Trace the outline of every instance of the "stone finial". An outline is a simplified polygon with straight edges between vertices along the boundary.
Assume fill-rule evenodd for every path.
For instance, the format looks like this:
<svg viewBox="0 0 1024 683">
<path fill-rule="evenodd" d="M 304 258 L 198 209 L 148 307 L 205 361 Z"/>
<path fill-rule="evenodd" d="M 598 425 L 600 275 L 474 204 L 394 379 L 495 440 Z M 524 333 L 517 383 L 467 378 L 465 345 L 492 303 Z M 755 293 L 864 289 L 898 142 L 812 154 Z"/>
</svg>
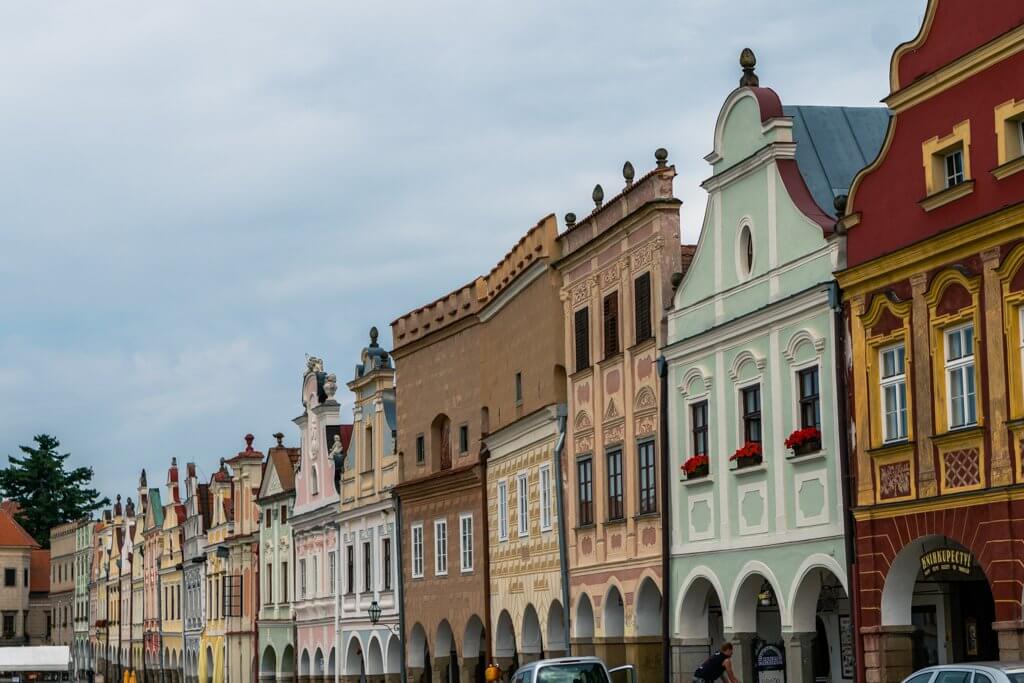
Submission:
<svg viewBox="0 0 1024 683">
<path fill-rule="evenodd" d="M 140 477 L 140 486 L 145 487 L 147 484 L 147 476 L 146 471 L 144 468 L 141 470 Z"/>
<path fill-rule="evenodd" d="M 575 227 L 576 222 L 577 218 L 575 214 L 571 212 L 565 214 L 564 220 L 567 229 L 571 229 Z"/>
<path fill-rule="evenodd" d="M 846 194 L 840 194 L 835 197 L 833 203 L 837 216 L 841 218 L 845 215 L 848 198 Z"/>
<path fill-rule="evenodd" d="M 326 376 L 323 387 L 324 391 L 327 396 L 328 400 L 333 400 L 338 388 L 336 374 L 331 373 Z"/>
<path fill-rule="evenodd" d="M 624 165 L 622 170 L 625 181 L 625 185 L 628 189 L 628 187 L 632 186 L 635 175 L 635 170 L 630 161 L 626 161 Z"/>
<path fill-rule="evenodd" d="M 604 198 L 604 192 L 602 187 L 600 184 L 596 184 L 592 193 L 592 198 L 594 202 L 597 209 L 599 209 L 602 207 Z"/>
<path fill-rule="evenodd" d="M 116 502 L 119 504 L 121 501 L 121 496 L 122 495 L 118 494 L 116 496 Z"/>
<path fill-rule="evenodd" d="M 668 150 L 660 146 L 655 152 L 656 164 L 658 168 L 665 168 L 667 164 L 668 154 Z"/>
<path fill-rule="evenodd" d="M 246 443 L 246 452 L 251 452 L 254 450 L 252 446 L 254 439 L 254 435 L 250 433 L 243 436 Z"/>
<path fill-rule="evenodd" d="M 673 290 L 677 289 L 681 283 L 683 279 L 683 272 L 677 272 L 672 273 L 670 280 Z"/>
<path fill-rule="evenodd" d="M 743 72 L 739 83 L 741 87 L 759 87 L 759 79 L 754 71 L 756 64 L 756 57 L 753 51 L 749 48 L 744 48 L 741 53 L 739 61 Z"/>
<path fill-rule="evenodd" d="M 285 436 L 282 432 L 278 432 L 271 435 L 276 439 L 278 447 L 283 447 L 283 440 Z"/>
<path fill-rule="evenodd" d="M 219 466 L 220 464 L 220 470 L 225 470 L 226 463 L 226 459 L 222 457 L 221 456 Z"/>
<path fill-rule="evenodd" d="M 378 338 L 379 334 L 378 330 L 376 326 L 371 326 L 369 333 L 371 345 L 372 346 L 376 347 L 378 343 Z"/>
<path fill-rule="evenodd" d="M 177 462 L 176 457 L 172 456 L 171 467 L 176 468 L 177 466 Z"/>
</svg>

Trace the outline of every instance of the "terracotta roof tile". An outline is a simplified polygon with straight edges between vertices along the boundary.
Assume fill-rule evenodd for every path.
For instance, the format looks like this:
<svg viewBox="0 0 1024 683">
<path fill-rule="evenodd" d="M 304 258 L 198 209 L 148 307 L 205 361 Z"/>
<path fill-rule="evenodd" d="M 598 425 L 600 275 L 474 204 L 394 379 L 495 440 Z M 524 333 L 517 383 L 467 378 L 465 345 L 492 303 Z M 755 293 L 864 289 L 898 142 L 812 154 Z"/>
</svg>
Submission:
<svg viewBox="0 0 1024 683">
<path fill-rule="evenodd" d="M 0 507 L 0 546 L 15 547 L 33 547 L 38 548 L 39 544 L 32 537 L 15 519 L 13 515 L 8 511 L 10 507 Z M 18 509 L 17 504 L 10 501 L 4 501 L 13 503 L 14 509 Z"/>
</svg>

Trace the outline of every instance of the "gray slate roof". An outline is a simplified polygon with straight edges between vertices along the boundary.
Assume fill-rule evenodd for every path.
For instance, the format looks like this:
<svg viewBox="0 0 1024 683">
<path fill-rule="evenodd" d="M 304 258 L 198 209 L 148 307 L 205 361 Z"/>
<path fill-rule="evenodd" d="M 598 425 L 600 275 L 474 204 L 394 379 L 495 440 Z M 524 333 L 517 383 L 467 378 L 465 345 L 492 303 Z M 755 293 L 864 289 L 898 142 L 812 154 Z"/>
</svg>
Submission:
<svg viewBox="0 0 1024 683">
<path fill-rule="evenodd" d="M 834 197 L 847 194 L 856 174 L 875 159 L 884 141 L 890 112 L 884 107 L 843 107 L 794 105 L 782 107 L 784 115 L 793 119 L 793 136 L 796 143 L 796 161 L 802 177 L 815 201 L 826 214 L 835 218 Z"/>
</svg>

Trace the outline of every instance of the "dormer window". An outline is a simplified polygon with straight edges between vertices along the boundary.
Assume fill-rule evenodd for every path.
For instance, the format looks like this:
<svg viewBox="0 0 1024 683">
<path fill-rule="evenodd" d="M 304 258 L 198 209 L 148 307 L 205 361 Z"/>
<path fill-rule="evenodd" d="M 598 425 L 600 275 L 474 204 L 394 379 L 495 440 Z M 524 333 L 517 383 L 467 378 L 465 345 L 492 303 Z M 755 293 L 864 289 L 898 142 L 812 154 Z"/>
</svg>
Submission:
<svg viewBox="0 0 1024 683">
<path fill-rule="evenodd" d="M 1007 101 L 995 107 L 995 125 L 997 141 L 997 167 L 991 171 L 997 179 L 1001 179 L 1024 170 L 1024 99 Z"/>
<path fill-rule="evenodd" d="M 970 151 L 971 140 L 970 121 L 966 120 L 953 126 L 952 131 L 943 137 L 936 136 L 922 143 L 922 154 L 924 170 L 926 195 L 919 203 L 925 211 L 931 211 L 967 195 L 973 191 L 973 180 Z"/>
<path fill-rule="evenodd" d="M 963 153 L 962 148 L 958 148 L 946 154 L 944 158 L 945 174 L 945 187 L 950 188 L 963 183 L 965 179 L 964 176 Z"/>
</svg>

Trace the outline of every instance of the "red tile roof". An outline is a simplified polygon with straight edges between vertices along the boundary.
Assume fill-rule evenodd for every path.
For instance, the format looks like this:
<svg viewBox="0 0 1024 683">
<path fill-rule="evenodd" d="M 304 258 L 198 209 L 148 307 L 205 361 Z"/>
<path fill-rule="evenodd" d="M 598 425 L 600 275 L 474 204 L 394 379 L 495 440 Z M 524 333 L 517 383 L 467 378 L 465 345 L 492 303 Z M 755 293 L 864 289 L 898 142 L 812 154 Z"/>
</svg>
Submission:
<svg viewBox="0 0 1024 683">
<path fill-rule="evenodd" d="M 30 592 L 41 592 L 48 593 L 50 588 L 50 550 L 36 549 L 31 552 L 30 573 Z"/>
<path fill-rule="evenodd" d="M 15 519 L 13 515 L 7 510 L 11 509 L 7 506 L 0 506 L 0 546 L 13 547 L 29 547 L 38 548 L 39 544 L 31 536 Z M 17 504 L 10 501 L 5 501 L 5 503 L 12 503 L 17 510 Z"/>
</svg>

